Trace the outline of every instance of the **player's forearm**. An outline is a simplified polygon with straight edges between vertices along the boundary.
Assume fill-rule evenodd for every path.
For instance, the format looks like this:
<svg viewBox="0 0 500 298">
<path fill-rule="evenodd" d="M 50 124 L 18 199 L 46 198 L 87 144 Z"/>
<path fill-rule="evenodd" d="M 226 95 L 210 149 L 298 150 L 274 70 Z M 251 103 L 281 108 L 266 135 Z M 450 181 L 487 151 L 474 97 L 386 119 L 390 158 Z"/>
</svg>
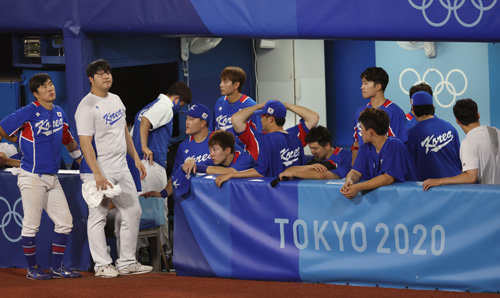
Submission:
<svg viewBox="0 0 500 298">
<path fill-rule="evenodd" d="M 20 160 L 9 158 L 7 158 L 5 164 L 6 166 L 11 167 L 20 167 Z"/>
<path fill-rule="evenodd" d="M 148 147 L 148 142 L 149 130 L 151 126 L 149 119 L 144 116 L 141 118 L 140 127 L 140 134 L 141 148 L 145 148 Z"/>
<path fill-rule="evenodd" d="M 127 153 L 132 157 L 135 162 L 140 162 L 140 159 L 134 146 L 132 138 L 126 127 L 125 130 L 125 137 L 126 141 Z"/>
<path fill-rule="evenodd" d="M 361 173 L 360 173 L 353 169 L 352 168 L 346 176 L 346 181 L 349 180 L 350 180 L 354 183 L 358 182 L 359 181 L 361 177 Z"/>
<path fill-rule="evenodd" d="M 240 133 L 244 131 L 246 127 L 246 121 L 253 115 L 255 111 L 259 110 L 259 105 L 254 105 L 241 110 L 235 113 L 231 118 L 232 125 L 235 132 Z"/>
<path fill-rule="evenodd" d="M 264 177 L 259 173 L 253 168 L 252 168 L 244 171 L 238 171 L 230 174 L 231 176 L 231 178 L 247 178 L 260 177 Z"/>
<path fill-rule="evenodd" d="M 383 186 L 392 184 L 396 180 L 391 176 L 385 173 L 383 174 L 375 177 L 367 181 L 361 183 L 355 184 L 357 185 L 357 189 L 361 191 L 374 189 Z"/>
<path fill-rule="evenodd" d="M 78 143 L 73 139 L 70 143 L 66 144 L 65 147 L 69 153 L 70 152 L 71 152 L 78 148 Z"/>
<path fill-rule="evenodd" d="M 95 152 L 93 147 L 91 143 L 92 141 L 92 137 L 88 136 L 79 136 L 81 149 L 82 152 L 86 162 L 93 174 L 103 175 L 98 165 Z"/>
<path fill-rule="evenodd" d="M 231 167 L 213 166 L 208 166 L 206 170 L 206 173 L 209 174 L 225 174 L 237 172 L 236 169 L 235 169 Z"/>
<path fill-rule="evenodd" d="M 307 127 L 310 129 L 316 126 L 319 120 L 319 114 L 305 107 L 289 103 L 284 103 L 285 107 L 289 110 L 298 115 L 305 121 Z"/>
<path fill-rule="evenodd" d="M 16 143 L 17 141 L 17 136 L 13 135 L 12 137 L 7 134 L 1 126 L 0 127 L 0 141 L 2 138 L 6 138 L 4 139 L 11 141 L 9 142 Z"/>
<path fill-rule="evenodd" d="M 478 172 L 477 168 L 472 170 L 468 170 L 456 176 L 452 177 L 448 177 L 439 179 L 441 183 L 441 185 L 456 184 L 472 184 L 477 183 L 478 179 Z"/>
<path fill-rule="evenodd" d="M 352 146 L 351 149 L 352 159 L 351 166 L 354 166 L 354 163 L 357 157 L 359 149 L 359 142 L 357 141 L 355 141 Z"/>
</svg>

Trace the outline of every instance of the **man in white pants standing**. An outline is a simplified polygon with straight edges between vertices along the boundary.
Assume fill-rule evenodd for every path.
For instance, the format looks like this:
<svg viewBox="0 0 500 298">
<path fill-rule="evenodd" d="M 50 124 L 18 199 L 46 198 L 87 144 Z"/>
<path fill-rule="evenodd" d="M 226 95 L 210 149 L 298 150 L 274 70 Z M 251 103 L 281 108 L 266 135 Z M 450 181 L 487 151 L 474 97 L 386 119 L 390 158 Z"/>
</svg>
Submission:
<svg viewBox="0 0 500 298">
<path fill-rule="evenodd" d="M 140 264 L 136 259 L 136 246 L 142 210 L 138 200 L 138 196 L 132 176 L 127 166 L 126 157 L 127 152 L 134 160 L 141 174 L 141 179 L 146 176 L 146 171 L 134 147 L 132 139 L 127 129 L 125 108 L 119 96 L 108 92 L 112 85 L 111 65 L 106 61 L 101 59 L 91 63 L 86 70 L 92 90 L 81 101 L 76 111 L 75 118 L 83 154 L 86 162 L 92 172 L 98 190 L 104 190 L 108 187 L 113 187 L 111 183 L 119 185 L 122 191 L 120 195 L 110 199 L 121 214 L 119 258 L 115 261 L 116 269 L 112 264 L 112 260 L 106 249 L 106 240 L 104 231 L 110 198 L 104 198 L 99 206 L 89 209 L 89 214 L 87 228 L 90 250 L 95 264 L 95 275 L 102 277 L 115 277 L 121 274 L 134 274 L 151 272 L 153 267 Z M 81 175 L 84 182 L 91 180 L 92 176 Z M 95 144 L 95 149 L 92 144 L 93 140 Z"/>
</svg>

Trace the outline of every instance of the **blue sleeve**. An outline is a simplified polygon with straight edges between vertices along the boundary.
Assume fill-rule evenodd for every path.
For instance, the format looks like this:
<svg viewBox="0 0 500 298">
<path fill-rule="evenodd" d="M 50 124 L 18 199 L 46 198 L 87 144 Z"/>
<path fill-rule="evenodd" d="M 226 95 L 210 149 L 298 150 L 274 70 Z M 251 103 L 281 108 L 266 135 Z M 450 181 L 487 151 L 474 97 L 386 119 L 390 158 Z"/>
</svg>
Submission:
<svg viewBox="0 0 500 298">
<path fill-rule="evenodd" d="M 368 148 L 366 144 L 363 144 L 360 148 L 358 152 L 358 154 L 354 164 L 352 168 L 360 173 L 361 173 L 361 179 L 364 180 L 370 179 L 368 169 L 369 161 L 368 156 L 369 152 Z"/>
<path fill-rule="evenodd" d="M 177 150 L 175 159 L 174 166 L 172 170 L 173 173 L 183 164 L 184 160 L 182 152 L 183 152 L 184 148 L 184 142 L 182 142 L 179 146 Z"/>
<path fill-rule="evenodd" d="M 260 151 L 258 157 L 256 161 L 256 165 L 255 170 L 263 176 L 267 176 L 268 170 L 271 164 L 271 161 L 269 155 L 269 151 L 265 143 L 260 146 Z"/>
<path fill-rule="evenodd" d="M 253 168 L 256 166 L 256 162 L 255 161 L 248 153 L 244 152 L 238 157 L 238 158 L 235 163 L 230 166 L 238 171 L 243 171 L 248 169 Z"/>
<path fill-rule="evenodd" d="M 30 105 L 29 105 L 17 110 L 3 119 L 0 123 L 0 127 L 2 127 L 6 133 L 10 136 L 20 129 L 25 122 L 28 121 L 31 116 L 31 115 L 33 111 L 31 103 Z"/>
<path fill-rule="evenodd" d="M 400 108 L 396 106 L 398 108 L 394 109 L 392 119 L 390 119 L 391 123 L 390 124 L 391 127 L 394 131 L 395 136 L 400 139 L 405 144 L 408 140 L 406 122 L 407 122 L 405 114 Z"/>
<path fill-rule="evenodd" d="M 345 178 L 347 174 L 351 169 L 352 156 L 350 151 L 346 150 L 342 150 L 339 154 L 339 162 L 336 169 L 331 171 L 332 173 L 337 174 L 341 178 Z"/>
<path fill-rule="evenodd" d="M 391 145 L 384 149 L 384 151 L 381 155 L 382 162 L 381 163 L 379 172 L 375 175 L 380 175 L 384 173 L 388 174 L 396 180 L 401 182 L 405 181 L 405 173 L 408 169 L 407 168 L 407 159 L 410 157 L 406 155 L 405 149 L 407 150 L 403 144 L 399 144 L 395 142 L 390 144 Z"/>
</svg>

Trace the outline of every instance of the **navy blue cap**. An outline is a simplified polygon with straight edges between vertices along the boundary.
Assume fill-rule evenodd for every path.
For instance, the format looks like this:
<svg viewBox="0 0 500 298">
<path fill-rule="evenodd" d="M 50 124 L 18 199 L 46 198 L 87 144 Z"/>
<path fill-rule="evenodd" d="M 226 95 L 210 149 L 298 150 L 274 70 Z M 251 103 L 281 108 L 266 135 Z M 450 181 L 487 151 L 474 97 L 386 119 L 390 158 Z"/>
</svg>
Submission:
<svg viewBox="0 0 500 298">
<path fill-rule="evenodd" d="M 286 118 L 286 114 L 287 112 L 286 107 L 280 101 L 274 100 L 271 100 L 267 101 L 263 108 L 261 110 L 257 110 L 254 114 L 261 115 L 266 114 L 274 116 L 280 118 Z"/>
<path fill-rule="evenodd" d="M 209 122 L 210 116 L 210 111 L 208 107 L 202 104 L 192 104 L 188 110 L 185 114 L 194 118 L 199 118 L 208 122 Z"/>
<path fill-rule="evenodd" d="M 428 92 L 424 91 L 418 91 L 412 95 L 410 102 L 411 102 L 411 105 L 416 106 L 429 105 L 433 105 L 433 101 L 432 97 Z"/>
<path fill-rule="evenodd" d="M 186 174 L 182 169 L 183 168 L 179 168 L 172 177 L 172 182 L 174 190 L 174 193 L 176 197 L 182 196 L 189 192 L 190 188 L 190 183 L 191 175 Z"/>
</svg>

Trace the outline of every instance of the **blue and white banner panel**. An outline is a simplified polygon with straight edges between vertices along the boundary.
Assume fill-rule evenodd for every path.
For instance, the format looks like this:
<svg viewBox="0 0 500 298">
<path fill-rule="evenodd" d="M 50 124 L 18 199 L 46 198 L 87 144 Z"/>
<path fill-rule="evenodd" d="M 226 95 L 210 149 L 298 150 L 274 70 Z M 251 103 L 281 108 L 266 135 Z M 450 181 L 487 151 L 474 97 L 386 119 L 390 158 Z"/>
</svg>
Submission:
<svg viewBox="0 0 500 298">
<path fill-rule="evenodd" d="M 175 212 L 174 264 L 179 275 L 206 276 L 266 280 L 303 281 L 423 289 L 486 291 L 500 291 L 500 252 L 497 247 L 500 231 L 498 212 L 500 208 L 500 186 L 465 185 L 438 187 L 423 193 L 421 184 L 413 182 L 394 184 L 358 196 L 350 201 L 340 194 L 341 181 L 296 181 L 281 182 L 275 189 L 269 185 L 270 179 L 239 179 L 226 182 L 221 189 L 216 187 L 212 176 L 193 177 L 191 192 L 188 196 L 176 199 Z"/>
</svg>

